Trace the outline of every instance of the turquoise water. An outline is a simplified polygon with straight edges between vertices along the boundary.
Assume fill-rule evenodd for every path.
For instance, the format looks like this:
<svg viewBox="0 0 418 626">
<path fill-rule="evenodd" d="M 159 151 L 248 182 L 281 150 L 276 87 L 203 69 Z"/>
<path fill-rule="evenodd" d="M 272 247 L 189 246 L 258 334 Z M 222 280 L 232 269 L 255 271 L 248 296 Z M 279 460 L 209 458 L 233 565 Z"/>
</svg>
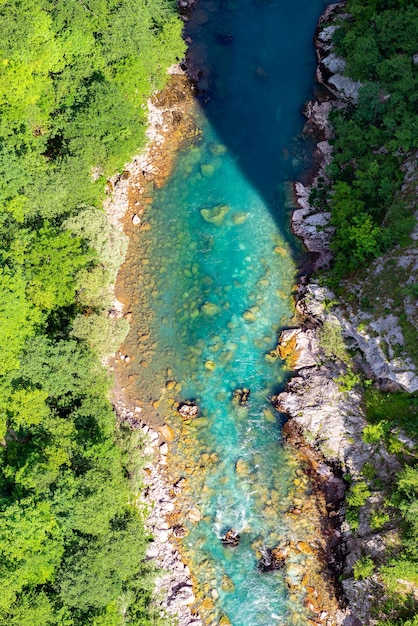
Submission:
<svg viewBox="0 0 418 626">
<path fill-rule="evenodd" d="M 145 235 L 151 244 L 143 281 L 152 280 L 153 288 L 149 293 L 150 325 L 155 348 L 143 375 L 145 386 L 161 385 L 161 372 L 165 372 L 166 389 L 155 391 L 163 418 L 172 423 L 178 435 L 172 447 L 176 478 L 185 477 L 183 521 L 190 533 L 181 541 L 198 584 L 201 611 L 207 624 L 230 623 L 234 626 L 262 626 L 306 623 L 302 581 L 290 570 L 262 573 L 257 568 L 261 547 L 273 548 L 294 534 L 287 512 L 291 507 L 295 466 L 281 446 L 281 423 L 271 406 L 270 397 L 284 385 L 286 374 L 273 352 L 281 328 L 292 323 L 291 291 L 295 278 L 295 262 L 288 230 L 288 216 L 284 206 L 284 184 L 309 164 L 306 148 L 298 138 L 303 122 L 300 110 L 311 92 L 315 63 L 312 41 L 315 24 L 326 3 L 319 0 L 240 0 L 200 0 L 185 33 L 192 38 L 189 59 L 200 67 L 199 104 L 196 108 L 197 124 L 202 130 L 202 140 L 182 154 L 167 185 L 156 193 L 148 218 L 152 229 Z M 194 400 L 200 407 L 199 417 L 187 424 L 168 412 L 171 400 Z M 220 538 L 229 527 L 241 533 L 240 545 L 233 549 L 223 547 Z M 233 400 L 234 390 L 245 387 L 251 390 L 247 407 Z M 188 510 L 197 507 L 201 520 L 189 519 Z M 303 563 L 303 556 L 293 556 L 293 567 Z"/>
</svg>

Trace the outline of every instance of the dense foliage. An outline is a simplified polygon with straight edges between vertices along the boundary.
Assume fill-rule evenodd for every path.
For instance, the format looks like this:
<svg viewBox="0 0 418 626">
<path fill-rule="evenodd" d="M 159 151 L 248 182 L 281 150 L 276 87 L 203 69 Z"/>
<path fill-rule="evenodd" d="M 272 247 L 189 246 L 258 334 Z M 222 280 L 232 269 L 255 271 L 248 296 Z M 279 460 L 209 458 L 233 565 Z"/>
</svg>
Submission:
<svg viewBox="0 0 418 626">
<path fill-rule="evenodd" d="M 151 570 L 143 558 L 148 539 L 132 502 L 139 487 L 138 437 L 117 425 L 108 399 L 109 381 L 99 362 L 100 352 L 111 351 L 126 328 L 106 316 L 111 282 L 123 257 L 124 241 L 108 224 L 101 208 L 105 177 L 116 170 L 143 144 L 147 97 L 166 82 L 166 68 L 182 55 L 181 25 L 169 0 L 6 0 L 0 3 L 0 387 L 0 623 L 18 626 L 87 625 L 106 626 L 158 624 L 150 606 Z"/>
<path fill-rule="evenodd" d="M 334 35 L 335 51 L 346 60 L 346 74 L 361 84 L 357 103 L 348 103 L 331 114 L 335 132 L 333 160 L 327 171 L 329 182 L 321 178 L 311 197 L 311 201 L 330 210 L 335 233 L 332 243 L 334 262 L 326 277 L 335 291 L 344 297 L 344 283 L 354 276 L 357 281 L 371 260 L 398 246 L 402 249 L 411 244 L 411 232 L 416 222 L 414 198 L 401 191 L 405 174 L 401 168 L 408 159 L 411 163 L 418 145 L 418 120 L 417 115 L 418 93 L 418 5 L 416 1 L 398 0 L 347 0 Z M 375 532 L 393 523 L 401 526 L 402 544 L 386 562 L 368 555 L 358 560 L 354 567 L 354 578 L 363 580 L 376 572 L 387 588 L 386 600 L 376 608 L 376 618 L 386 617 L 381 623 L 396 626 L 412 626 L 418 623 L 416 596 L 418 584 L 418 467 L 416 463 L 417 411 L 417 395 L 404 393 L 382 393 L 366 385 L 365 400 L 368 423 L 362 434 L 364 441 L 372 445 L 380 440 L 401 462 L 403 467 L 385 495 L 385 507 L 371 514 L 370 529 Z M 358 526 L 360 511 L 372 491 L 385 488 L 372 461 L 363 467 L 363 481 L 352 484 L 347 496 L 347 519 L 354 531 Z M 385 293 L 396 300 L 396 293 Z M 400 279 L 393 275 L 393 283 Z"/>
<path fill-rule="evenodd" d="M 418 146 L 417 100 L 418 96 L 418 64 L 414 57 L 417 53 L 418 29 L 418 3 L 401 0 L 349 0 L 344 10 L 352 16 L 348 19 L 342 19 L 334 36 L 337 51 L 347 62 L 347 74 L 362 84 L 357 105 L 348 105 L 334 113 L 333 122 L 335 128 L 334 157 L 328 172 L 331 180 L 330 189 L 320 189 L 314 193 L 314 202 L 323 202 L 325 196 L 331 208 L 332 224 L 337 230 L 331 246 L 336 256 L 331 278 L 335 287 L 341 278 L 354 271 L 395 244 L 406 245 L 414 222 L 413 209 L 407 201 L 399 196 L 403 175 L 401 168 L 407 154 Z"/>
</svg>

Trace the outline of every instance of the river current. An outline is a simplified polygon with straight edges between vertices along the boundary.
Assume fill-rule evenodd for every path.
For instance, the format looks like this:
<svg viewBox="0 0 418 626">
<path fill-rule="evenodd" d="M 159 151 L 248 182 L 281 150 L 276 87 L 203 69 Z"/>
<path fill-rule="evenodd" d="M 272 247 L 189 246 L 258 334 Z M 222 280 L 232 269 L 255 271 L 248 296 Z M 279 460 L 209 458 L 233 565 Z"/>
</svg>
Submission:
<svg viewBox="0 0 418 626">
<path fill-rule="evenodd" d="M 148 321 L 153 350 L 143 368 L 143 384 L 156 399 L 155 405 L 175 433 L 170 459 L 176 479 L 183 479 L 183 524 L 188 534 L 180 541 L 199 590 L 199 609 L 207 624 L 231 624 L 235 626 L 263 626 L 306 623 L 301 565 L 305 557 L 296 553 L 285 570 L 262 572 L 258 566 L 262 553 L 293 538 L 290 510 L 294 507 L 294 483 L 303 481 L 293 458 L 281 445 L 281 418 L 271 406 L 271 396 L 283 387 L 288 374 L 274 352 L 281 329 L 292 325 L 292 290 L 295 282 L 297 247 L 289 232 L 286 185 L 309 166 L 309 146 L 301 139 L 303 103 L 312 95 L 315 60 L 313 38 L 316 22 L 326 3 L 313 0 L 200 0 L 187 23 L 185 36 L 190 38 L 189 64 L 199 76 L 199 95 L 196 101 L 196 125 L 201 131 L 200 140 L 180 154 L 168 184 L 155 192 L 149 213 L 148 252 L 138 290 L 147 292 Z M 187 422 L 175 414 L 173 402 L 192 400 L 199 408 L 199 416 Z M 229 528 L 241 534 L 237 548 L 225 547 L 220 540 Z"/>
</svg>

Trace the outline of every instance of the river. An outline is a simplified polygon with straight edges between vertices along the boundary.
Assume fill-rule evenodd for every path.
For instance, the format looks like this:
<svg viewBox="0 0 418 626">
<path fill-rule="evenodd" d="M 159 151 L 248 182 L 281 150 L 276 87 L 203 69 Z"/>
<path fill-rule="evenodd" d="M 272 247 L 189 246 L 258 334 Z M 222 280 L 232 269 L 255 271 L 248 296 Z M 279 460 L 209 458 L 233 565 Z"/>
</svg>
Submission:
<svg viewBox="0 0 418 626">
<path fill-rule="evenodd" d="M 270 397 L 284 386 L 288 373 L 274 351 L 281 328 L 293 325 L 292 292 L 296 278 L 298 247 L 289 233 L 288 183 L 309 167 L 309 145 L 301 137 L 303 103 L 312 95 L 315 60 L 313 38 L 316 22 L 326 3 L 320 0 L 200 0 L 187 23 L 185 36 L 190 38 L 189 67 L 199 74 L 199 92 L 195 106 L 196 124 L 201 132 L 200 140 L 179 155 L 174 171 L 166 185 L 154 193 L 152 208 L 147 215 L 151 229 L 143 234 L 141 256 L 146 248 L 137 287 L 148 304 L 136 314 L 145 317 L 147 332 L 141 336 L 151 348 L 142 361 L 140 384 L 148 393 L 161 419 L 170 424 L 176 434 L 170 450 L 170 465 L 176 480 L 182 479 L 183 525 L 188 534 L 180 541 L 198 588 L 199 609 L 207 624 L 231 624 L 235 626 L 262 626 L 307 623 L 303 569 L 306 554 L 293 552 L 286 568 L 265 573 L 258 567 L 263 552 L 302 538 L 307 521 L 291 515 L 307 484 L 292 455 L 281 446 L 281 418 L 271 406 Z M 199 406 L 199 417 L 184 421 L 175 412 L 176 402 L 190 400 Z M 231 528 L 242 537 L 237 547 L 225 547 L 220 539 Z"/>
</svg>

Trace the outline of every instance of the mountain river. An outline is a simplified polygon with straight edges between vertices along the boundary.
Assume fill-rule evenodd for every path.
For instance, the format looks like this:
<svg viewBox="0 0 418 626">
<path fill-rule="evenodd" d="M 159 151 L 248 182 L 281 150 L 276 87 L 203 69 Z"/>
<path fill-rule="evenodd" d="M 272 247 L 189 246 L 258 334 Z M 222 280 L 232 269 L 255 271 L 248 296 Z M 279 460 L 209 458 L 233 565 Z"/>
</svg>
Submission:
<svg viewBox="0 0 418 626">
<path fill-rule="evenodd" d="M 140 384 L 154 400 L 154 407 L 175 432 L 169 455 L 170 469 L 182 485 L 183 525 L 187 533 L 179 542 L 198 587 L 199 611 L 207 624 L 231 624 L 235 626 L 306 625 L 308 618 L 303 602 L 303 562 L 307 555 L 295 552 L 286 568 L 263 573 L 258 565 L 264 553 L 297 535 L 303 539 L 306 521 L 295 515 L 296 532 L 289 511 L 295 507 L 295 482 L 303 495 L 304 478 L 292 455 L 281 446 L 281 416 L 273 410 L 270 398 L 284 386 L 288 373 L 274 351 L 281 329 L 292 325 L 292 296 L 299 250 L 289 231 L 288 182 L 309 168 L 310 145 L 301 138 L 303 104 L 312 94 L 316 60 L 312 41 L 316 23 L 326 4 L 323 0 L 199 0 L 186 25 L 185 36 L 189 38 L 189 66 L 199 79 L 195 115 L 201 138 L 180 154 L 168 183 L 154 192 L 152 207 L 147 216 L 151 229 L 145 233 L 147 254 L 136 286 L 147 298 L 146 324 L 149 332 L 141 337 L 153 346 L 149 357 L 142 364 Z M 198 417 L 185 421 L 173 410 L 174 402 L 192 400 L 199 408 Z M 230 528 L 241 535 L 237 547 L 223 546 L 221 539 Z"/>
</svg>

